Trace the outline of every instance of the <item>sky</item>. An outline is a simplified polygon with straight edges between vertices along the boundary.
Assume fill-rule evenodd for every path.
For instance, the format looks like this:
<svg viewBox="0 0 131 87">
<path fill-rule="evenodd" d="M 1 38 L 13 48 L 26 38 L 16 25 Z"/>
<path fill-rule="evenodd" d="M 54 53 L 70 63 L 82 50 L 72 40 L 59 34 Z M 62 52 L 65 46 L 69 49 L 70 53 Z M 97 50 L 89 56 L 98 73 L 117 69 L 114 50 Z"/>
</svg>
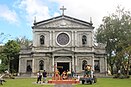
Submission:
<svg viewBox="0 0 131 87">
<path fill-rule="evenodd" d="M 38 22 L 44 20 L 61 15 L 61 14 L 62 13 L 60 9 L 63 5 L 67 10 L 63 13 L 65 13 L 65 15 L 75 18 L 85 21 L 89 22 L 90 20 L 90 18 L 92 18 L 93 26 L 94 26 L 96 30 L 102 22 L 102 18 L 105 16 L 109 16 L 110 14 L 114 13 L 118 5 L 125 8 L 125 10 L 131 11 L 131 4 L 130 6 L 131 1 L 129 0 L 0 0 L 0 34 L 4 32 L 4 36 L 0 35 L 0 45 L 1 43 L 5 43 L 9 40 L 12 39 L 25 37 L 31 40 L 33 39 L 32 36 L 33 38 L 32 28 L 34 19 L 36 18 L 37 23 Z"/>
</svg>

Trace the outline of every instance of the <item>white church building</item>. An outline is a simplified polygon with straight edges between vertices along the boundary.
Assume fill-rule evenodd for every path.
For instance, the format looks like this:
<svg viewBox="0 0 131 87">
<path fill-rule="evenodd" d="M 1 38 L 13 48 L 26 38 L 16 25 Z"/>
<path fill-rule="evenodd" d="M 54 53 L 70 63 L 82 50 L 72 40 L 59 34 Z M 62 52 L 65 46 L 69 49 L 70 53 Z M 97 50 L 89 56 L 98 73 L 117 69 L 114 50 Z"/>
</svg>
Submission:
<svg viewBox="0 0 131 87">
<path fill-rule="evenodd" d="M 105 75 L 106 70 L 107 72 L 107 60 L 106 56 L 105 47 L 104 46 L 100 44 L 96 46 L 95 44 L 94 46 L 94 35 L 93 37 L 94 29 L 93 24 L 92 22 L 88 22 L 72 17 L 65 15 L 63 9 L 63 14 L 59 16 L 55 17 L 45 20 L 38 22 L 34 22 L 34 25 L 32 26 L 33 34 L 33 43 L 31 47 L 27 49 L 28 48 L 22 48 L 20 53 L 19 62 L 19 72 L 21 76 L 30 73 L 31 76 L 33 76 L 40 70 L 45 70 L 50 74 L 52 74 L 54 71 L 54 64 L 60 72 L 61 73 L 65 70 L 72 70 L 76 73 L 79 74 L 84 71 L 84 66 L 88 64 L 89 65 L 91 65 L 94 71 L 99 74 L 103 74 Z"/>
</svg>

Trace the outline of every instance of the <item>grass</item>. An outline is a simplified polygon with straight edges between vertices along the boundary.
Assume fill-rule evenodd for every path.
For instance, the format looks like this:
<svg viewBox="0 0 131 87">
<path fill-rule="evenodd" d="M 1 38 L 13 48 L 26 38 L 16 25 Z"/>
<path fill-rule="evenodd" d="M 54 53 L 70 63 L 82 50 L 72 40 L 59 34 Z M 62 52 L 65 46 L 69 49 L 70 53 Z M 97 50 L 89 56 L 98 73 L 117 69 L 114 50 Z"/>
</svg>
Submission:
<svg viewBox="0 0 131 87">
<path fill-rule="evenodd" d="M 4 86 L 2 87 L 53 87 L 53 85 L 50 85 L 46 84 L 48 85 L 35 84 L 36 80 L 37 79 L 32 79 L 28 78 L 24 79 L 23 78 L 21 79 L 6 79 L 7 82 L 3 83 L 4 84 L 0 86 L 0 87 Z"/>
<path fill-rule="evenodd" d="M 73 85 L 73 87 L 131 87 L 131 79 L 120 79 L 106 78 L 98 78 L 97 83 L 93 84 L 94 85 L 84 84 L 85 85 L 81 84 Z M 4 85 L 0 85 L 0 87 L 54 87 L 54 85 L 46 84 L 47 85 L 34 84 L 35 81 L 36 83 L 36 79 L 31 79 L 27 78 L 29 79 L 6 79 L 7 82 L 5 83 L 2 84 Z"/>
<path fill-rule="evenodd" d="M 93 85 L 88 85 L 87 83 L 86 85 L 82 85 L 82 84 L 77 85 L 75 87 L 85 87 L 86 86 L 86 87 L 131 87 L 131 79 L 113 79 L 113 78 L 98 78 L 98 80 L 97 83 L 94 84 Z M 88 86 L 87 85 L 88 85 Z"/>
</svg>

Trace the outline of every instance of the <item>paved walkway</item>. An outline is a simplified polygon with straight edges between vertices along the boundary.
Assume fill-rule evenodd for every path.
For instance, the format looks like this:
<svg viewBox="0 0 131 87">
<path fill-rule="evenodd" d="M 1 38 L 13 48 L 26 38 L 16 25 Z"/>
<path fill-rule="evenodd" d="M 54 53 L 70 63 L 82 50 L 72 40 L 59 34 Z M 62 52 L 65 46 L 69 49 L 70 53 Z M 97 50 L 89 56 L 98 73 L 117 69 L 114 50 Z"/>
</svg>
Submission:
<svg viewBox="0 0 131 87">
<path fill-rule="evenodd" d="M 54 87 L 73 87 L 72 84 L 55 84 Z"/>
</svg>

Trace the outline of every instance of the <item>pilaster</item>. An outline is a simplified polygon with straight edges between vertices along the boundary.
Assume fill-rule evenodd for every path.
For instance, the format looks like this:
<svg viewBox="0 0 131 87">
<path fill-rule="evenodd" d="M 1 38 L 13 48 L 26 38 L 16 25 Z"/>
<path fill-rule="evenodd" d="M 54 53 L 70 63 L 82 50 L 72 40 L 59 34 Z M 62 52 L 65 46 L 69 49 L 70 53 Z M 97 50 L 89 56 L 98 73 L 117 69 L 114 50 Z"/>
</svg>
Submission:
<svg viewBox="0 0 131 87">
<path fill-rule="evenodd" d="M 75 46 L 77 46 L 77 31 L 75 31 Z"/>
<path fill-rule="evenodd" d="M 74 62 L 74 56 L 72 56 L 72 68 L 74 72 L 74 65 L 75 67 Z"/>
<path fill-rule="evenodd" d="M 54 62 L 54 56 L 52 56 L 52 71 L 54 71 L 54 64 L 55 60 Z"/>
</svg>

